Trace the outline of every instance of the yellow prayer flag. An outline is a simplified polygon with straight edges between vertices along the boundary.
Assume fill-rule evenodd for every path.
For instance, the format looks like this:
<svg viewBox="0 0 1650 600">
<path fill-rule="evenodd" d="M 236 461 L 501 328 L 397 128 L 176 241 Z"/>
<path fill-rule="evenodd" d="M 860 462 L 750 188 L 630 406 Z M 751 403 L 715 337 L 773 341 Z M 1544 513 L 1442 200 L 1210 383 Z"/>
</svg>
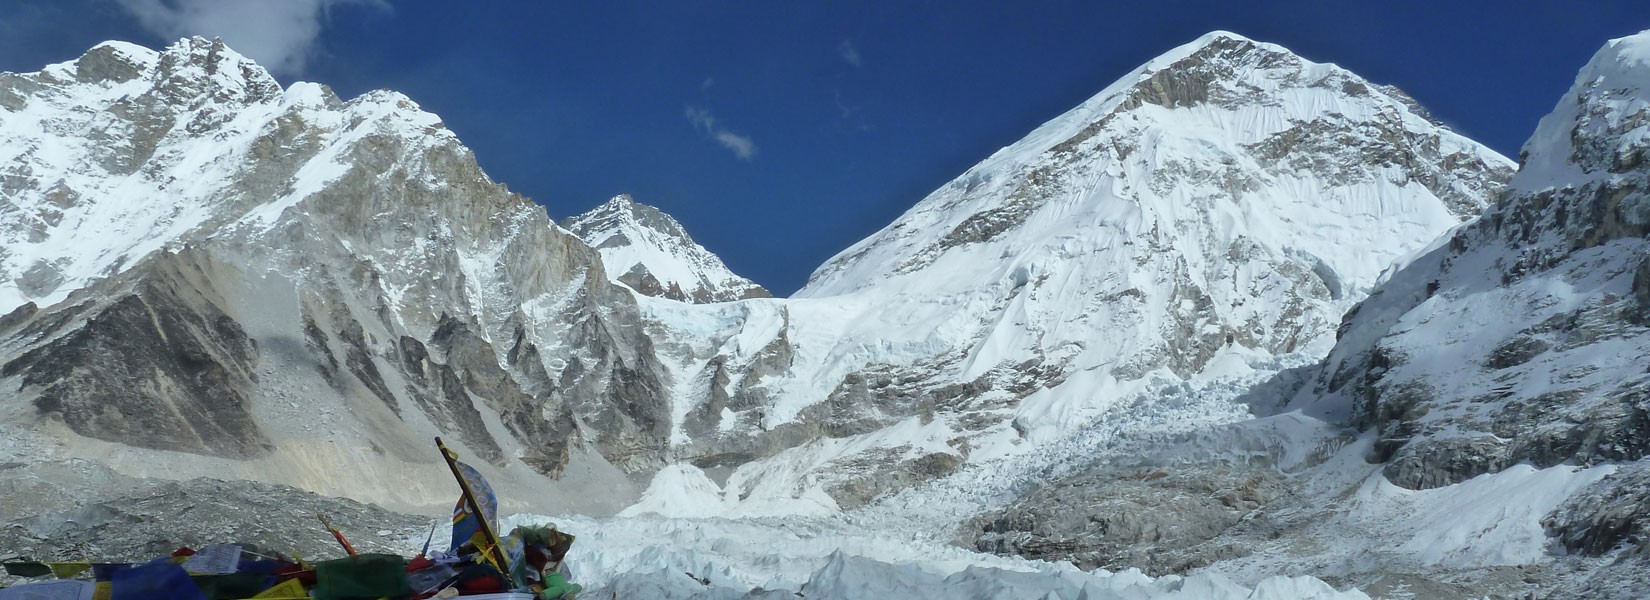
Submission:
<svg viewBox="0 0 1650 600">
<path fill-rule="evenodd" d="M 292 600 L 296 599 L 307 600 L 309 596 L 298 579 L 288 579 L 254 596 L 255 600 Z"/>
<path fill-rule="evenodd" d="M 112 600 L 112 583 L 104 581 L 95 584 L 92 600 Z"/>
<path fill-rule="evenodd" d="M 85 562 L 55 562 L 53 563 L 46 563 L 51 569 L 55 577 L 62 579 L 67 579 L 72 578 L 90 569 L 92 564 Z"/>
</svg>

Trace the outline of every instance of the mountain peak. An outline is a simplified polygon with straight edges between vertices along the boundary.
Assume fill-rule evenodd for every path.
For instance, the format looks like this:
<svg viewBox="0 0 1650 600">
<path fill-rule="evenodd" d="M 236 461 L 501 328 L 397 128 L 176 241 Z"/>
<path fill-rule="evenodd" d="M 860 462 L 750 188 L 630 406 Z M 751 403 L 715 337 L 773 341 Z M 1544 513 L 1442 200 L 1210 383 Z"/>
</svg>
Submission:
<svg viewBox="0 0 1650 600">
<path fill-rule="evenodd" d="M 598 210 L 632 210 L 636 203 L 631 195 L 627 194 L 620 194 L 615 196 L 601 206 Z"/>
<path fill-rule="evenodd" d="M 1112 222 L 1132 236 L 1139 222 L 1163 219 L 1165 224 L 1197 221 L 1186 210 L 1230 212 L 1233 223 L 1210 226 L 1218 245 L 1295 231 L 1275 240 L 1337 274 L 1336 284 L 1366 290 L 1388 263 L 1482 210 L 1512 172 L 1512 161 L 1444 127 L 1400 91 L 1372 83 L 1338 66 L 1311 62 L 1279 46 L 1218 30 L 1169 51 L 1125 75 L 1093 97 L 983 161 L 912 208 L 894 224 L 821 265 L 799 297 L 845 294 L 882 279 L 898 278 L 994 244 L 1020 245 L 1075 225 L 1060 215 L 1098 210 L 1098 223 Z M 1297 211 L 1336 212 L 1351 220 L 1402 224 L 1404 244 L 1392 245 L 1390 232 L 1364 232 L 1370 253 L 1355 256 L 1341 252 L 1346 240 L 1326 229 L 1304 228 Z M 1404 203 L 1364 202 L 1359 197 L 1405 198 Z M 1002 249 L 1003 257 L 1024 254 L 1029 248 Z M 1285 229 L 1248 230 L 1270 222 Z"/>
<path fill-rule="evenodd" d="M 428 148 L 441 143 L 467 153 L 438 119 L 398 93 L 373 91 L 346 105 L 321 84 L 294 83 L 288 91 L 255 62 L 216 39 L 184 38 L 158 51 L 119 41 L 98 43 L 76 60 L 46 66 L 34 73 L 0 73 L 0 110 L 7 124 L 0 136 L 0 162 L 27 176 L 8 183 L 6 202 L 16 208 L 0 224 L 0 313 L 30 301 L 45 306 L 63 300 L 72 291 L 136 265 L 145 255 L 246 218 L 268 223 L 347 170 L 350 148 L 370 137 L 378 150 L 407 147 L 402 164 L 423 169 Z"/>
<path fill-rule="evenodd" d="M 1214 30 L 1199 37 L 1193 44 L 1206 44 L 1213 41 L 1222 39 L 1229 40 L 1247 42 L 1255 42 L 1252 39 L 1237 33 L 1226 30 Z"/>
<path fill-rule="evenodd" d="M 610 278 L 642 294 L 695 303 L 720 302 L 771 295 L 759 285 L 730 271 L 719 258 L 692 240 L 680 223 L 655 207 L 636 202 L 629 194 L 620 194 L 588 212 L 565 220 L 560 224 L 601 253 Z"/>
<path fill-rule="evenodd" d="M 1522 169 L 1512 185 L 1533 192 L 1548 187 L 1582 184 L 1590 180 L 1642 167 L 1650 153 L 1650 88 L 1643 83 L 1650 80 L 1650 30 L 1612 40 L 1600 49 L 1579 73 L 1572 87 L 1561 99 L 1552 112 L 1543 118 L 1521 152 Z"/>
<path fill-rule="evenodd" d="M 1280 54 L 1294 54 L 1287 49 L 1277 45 L 1258 41 L 1229 31 L 1215 30 L 1161 54 L 1143 65 L 1142 70 L 1153 71 L 1169 67 L 1191 57 L 1219 53 L 1235 53 L 1239 54 L 1258 50 Z"/>
</svg>

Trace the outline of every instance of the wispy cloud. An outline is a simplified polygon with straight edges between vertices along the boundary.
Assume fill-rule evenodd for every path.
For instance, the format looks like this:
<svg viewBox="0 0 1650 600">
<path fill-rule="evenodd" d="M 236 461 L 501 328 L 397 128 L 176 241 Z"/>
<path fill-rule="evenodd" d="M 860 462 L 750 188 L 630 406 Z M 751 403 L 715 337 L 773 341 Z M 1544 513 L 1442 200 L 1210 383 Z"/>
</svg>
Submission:
<svg viewBox="0 0 1650 600">
<path fill-rule="evenodd" d="M 115 0 L 147 31 L 165 39 L 189 36 L 218 37 L 239 52 L 258 62 L 276 75 L 295 75 L 303 71 L 321 31 L 330 7 L 347 4 L 365 4 L 388 10 L 390 6 L 382 0 Z"/>
<path fill-rule="evenodd" d="M 862 58 L 860 53 L 852 41 L 844 39 L 839 45 L 838 51 L 843 60 L 844 60 L 856 68 L 862 66 Z"/>
<path fill-rule="evenodd" d="M 855 112 L 857 112 L 857 108 L 849 105 L 845 102 L 840 88 L 833 88 L 833 100 L 839 111 L 841 119 L 847 120 L 853 117 Z"/>
<path fill-rule="evenodd" d="M 754 157 L 758 150 L 754 141 L 748 136 L 737 134 L 722 127 L 708 109 L 688 105 L 685 109 L 685 116 L 696 128 L 708 135 L 712 139 L 735 154 L 739 159 L 749 161 Z"/>
</svg>

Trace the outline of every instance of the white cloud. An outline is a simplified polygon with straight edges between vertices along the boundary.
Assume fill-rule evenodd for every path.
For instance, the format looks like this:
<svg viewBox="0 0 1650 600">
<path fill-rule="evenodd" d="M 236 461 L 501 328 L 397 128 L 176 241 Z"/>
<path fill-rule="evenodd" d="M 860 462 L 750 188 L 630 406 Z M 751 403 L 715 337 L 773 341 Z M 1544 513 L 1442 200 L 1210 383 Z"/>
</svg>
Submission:
<svg viewBox="0 0 1650 600">
<path fill-rule="evenodd" d="M 752 138 L 732 132 L 720 126 L 715 117 L 706 109 L 700 107 L 688 106 L 685 109 L 685 116 L 695 127 L 708 135 L 715 141 L 735 154 L 738 158 L 748 161 L 754 157 L 758 150 L 756 145 Z"/>
<path fill-rule="evenodd" d="M 740 158 L 747 161 L 754 157 L 757 150 L 755 144 L 751 138 L 723 130 L 715 133 L 715 140 L 732 151 Z"/>
<path fill-rule="evenodd" d="M 388 10 L 388 5 L 381 0 L 116 0 L 118 4 L 133 16 L 144 29 L 158 36 L 169 39 L 191 36 L 216 37 L 277 75 L 296 75 L 303 70 L 323 26 L 326 12 L 330 7 L 345 4 L 367 4 Z"/>
<path fill-rule="evenodd" d="M 847 62 L 856 68 L 862 66 L 862 58 L 857 48 L 851 40 L 843 40 L 838 48 L 839 55 Z"/>
</svg>

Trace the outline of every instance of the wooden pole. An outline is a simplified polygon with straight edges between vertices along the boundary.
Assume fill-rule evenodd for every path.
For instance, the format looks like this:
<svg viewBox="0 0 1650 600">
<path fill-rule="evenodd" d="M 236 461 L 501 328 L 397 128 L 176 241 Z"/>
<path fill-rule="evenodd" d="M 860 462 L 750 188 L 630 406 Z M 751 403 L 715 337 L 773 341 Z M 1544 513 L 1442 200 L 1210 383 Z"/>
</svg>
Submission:
<svg viewBox="0 0 1650 600">
<path fill-rule="evenodd" d="M 490 553 L 497 566 L 507 578 L 509 574 L 508 560 L 503 552 L 500 541 L 488 522 L 486 516 L 465 479 L 458 468 L 455 455 L 445 446 L 440 437 L 436 437 L 435 440 L 441 453 L 458 483 L 461 488 L 463 498 L 469 505 L 470 510 L 477 518 L 480 530 L 491 546 Z"/>
</svg>

